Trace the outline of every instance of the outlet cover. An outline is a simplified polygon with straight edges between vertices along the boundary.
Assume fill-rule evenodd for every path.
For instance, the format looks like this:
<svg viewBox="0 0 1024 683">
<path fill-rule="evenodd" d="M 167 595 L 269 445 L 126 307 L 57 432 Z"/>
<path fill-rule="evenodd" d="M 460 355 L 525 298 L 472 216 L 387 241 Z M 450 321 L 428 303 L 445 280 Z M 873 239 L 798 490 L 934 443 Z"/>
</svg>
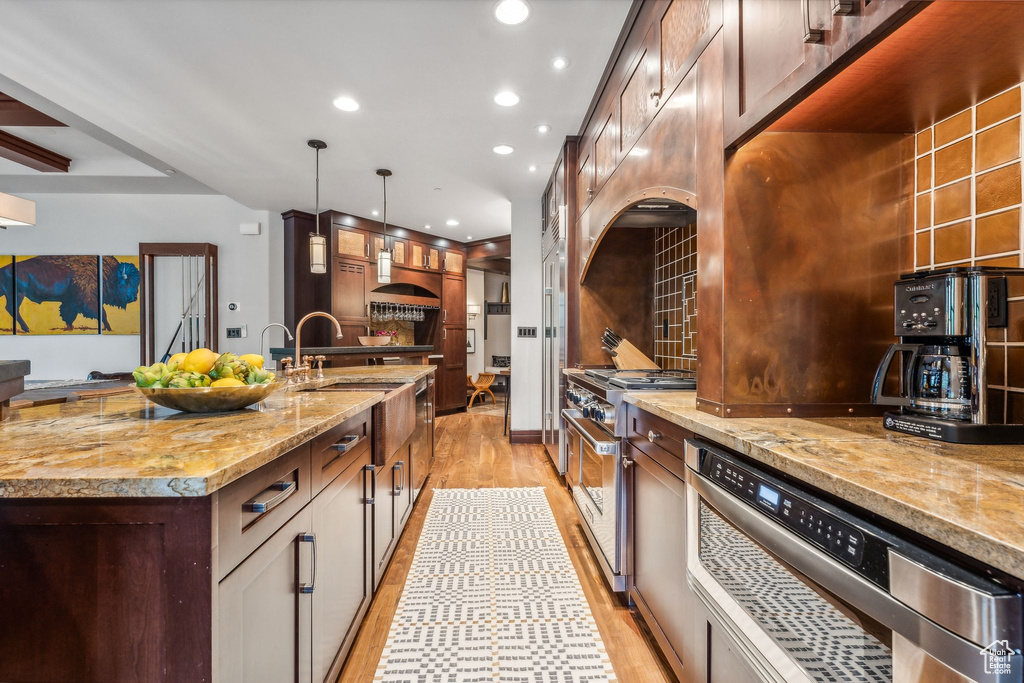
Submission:
<svg viewBox="0 0 1024 683">
<path fill-rule="evenodd" d="M 517 336 L 520 338 L 537 338 L 537 327 L 517 327 Z"/>
<path fill-rule="evenodd" d="M 226 329 L 227 338 L 232 339 L 242 338 L 242 333 L 240 327 L 230 327 Z"/>
</svg>

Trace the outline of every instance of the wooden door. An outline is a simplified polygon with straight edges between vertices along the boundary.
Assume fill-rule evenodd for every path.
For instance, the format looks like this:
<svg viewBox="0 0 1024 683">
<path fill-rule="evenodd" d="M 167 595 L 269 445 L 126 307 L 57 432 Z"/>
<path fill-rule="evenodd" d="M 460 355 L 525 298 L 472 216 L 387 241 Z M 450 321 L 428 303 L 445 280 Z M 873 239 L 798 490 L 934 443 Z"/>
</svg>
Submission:
<svg viewBox="0 0 1024 683">
<path fill-rule="evenodd" d="M 273 681 L 298 683 L 311 681 L 312 670 L 311 614 L 317 586 L 311 594 L 300 591 L 300 584 L 313 583 L 314 559 L 313 542 L 303 539 L 312 538 L 311 516 L 309 506 L 298 513 L 219 584 L 217 625 L 219 636 L 219 671 L 216 680 L 229 683 Z M 322 572 L 317 581 L 323 581 Z"/>
<path fill-rule="evenodd" d="M 393 264 L 402 267 L 409 267 L 410 263 L 409 244 L 409 240 L 402 238 L 389 237 L 390 246 L 392 253 Z"/>
<path fill-rule="evenodd" d="M 370 233 L 364 230 L 335 225 L 335 255 L 347 259 L 356 259 L 364 261 L 369 261 L 376 256 L 371 257 L 371 244 Z"/>
<path fill-rule="evenodd" d="M 442 307 L 441 316 L 443 325 L 466 326 L 466 284 L 464 278 L 445 274 L 442 281 Z"/>
<path fill-rule="evenodd" d="M 443 327 L 442 332 L 443 374 L 442 395 L 439 401 L 442 410 L 449 410 L 466 407 L 466 392 L 466 331 L 464 327 Z"/>
<path fill-rule="evenodd" d="M 367 305 L 370 288 L 369 277 L 369 264 L 362 262 L 344 259 L 335 259 L 333 263 L 334 275 L 332 279 L 332 311 L 334 316 L 340 320 L 349 319 L 365 319 L 367 315 Z"/>
<path fill-rule="evenodd" d="M 439 271 L 442 266 L 442 260 L 441 248 L 420 242 L 409 240 L 409 267 L 430 271 Z"/>
<path fill-rule="evenodd" d="M 373 561 L 374 593 L 378 589 L 383 573 L 394 550 L 396 537 L 395 528 L 395 498 L 394 493 L 397 487 L 396 472 L 393 461 L 384 466 L 376 468 L 374 475 L 376 488 L 373 492 L 374 503 L 373 508 Z"/>
<path fill-rule="evenodd" d="M 580 153 L 583 158 L 580 165 L 580 169 L 577 178 L 577 210 L 578 214 L 582 214 L 585 208 L 589 203 L 594 193 L 594 165 L 590 151 L 590 146 L 580 148 Z"/>
<path fill-rule="evenodd" d="M 689 645 L 690 629 L 692 622 L 692 597 L 684 573 L 678 569 L 686 566 L 685 547 L 685 482 L 639 449 L 626 445 L 626 456 L 632 460 L 631 525 L 630 571 L 632 578 L 631 595 L 640 608 L 666 659 L 680 680 L 686 680 L 689 671 L 684 672 L 684 653 Z"/>
<path fill-rule="evenodd" d="M 831 17 L 829 0 L 725 0 L 723 33 L 725 41 L 724 90 L 726 147 L 731 147 L 753 135 L 830 64 Z"/>
<path fill-rule="evenodd" d="M 354 639 L 372 596 L 373 584 L 372 545 L 372 511 L 369 503 L 373 473 L 368 467 L 371 463 L 372 452 L 368 447 L 362 456 L 348 465 L 312 502 L 312 520 L 318 543 L 318 576 L 313 605 L 313 680 L 333 683 L 337 678 L 346 654 Z"/>
<path fill-rule="evenodd" d="M 615 155 L 618 151 L 627 152 L 653 119 L 661 105 L 663 92 L 659 32 L 660 24 L 656 21 L 646 35 L 635 58 L 619 99 L 619 109 L 621 113 L 621 131 L 619 137 L 614 134 L 619 132 L 609 114 L 612 130 L 607 143 L 602 142 L 603 133 L 599 135 L 595 143 L 595 187 L 599 190 L 603 181 L 614 168 Z M 609 156 L 612 161 L 612 169 L 605 170 Z M 616 145 L 616 137 L 620 138 L 622 146 Z M 602 154 L 603 146 L 608 146 L 608 150 Z"/>
<path fill-rule="evenodd" d="M 448 248 L 444 250 L 443 268 L 443 272 L 452 274 L 465 275 L 465 252 L 457 249 Z"/>
</svg>

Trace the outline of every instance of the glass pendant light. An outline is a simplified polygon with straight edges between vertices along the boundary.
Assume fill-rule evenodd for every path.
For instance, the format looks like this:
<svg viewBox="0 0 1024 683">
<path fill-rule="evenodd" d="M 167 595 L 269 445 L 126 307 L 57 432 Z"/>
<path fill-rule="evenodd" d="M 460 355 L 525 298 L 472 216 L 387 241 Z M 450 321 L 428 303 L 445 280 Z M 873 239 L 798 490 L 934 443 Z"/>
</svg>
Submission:
<svg viewBox="0 0 1024 683">
<path fill-rule="evenodd" d="M 393 173 L 387 169 L 377 169 L 376 174 L 382 178 L 383 184 L 383 208 L 382 212 L 383 232 L 383 242 L 382 247 L 377 255 L 378 279 L 378 283 L 391 283 L 391 277 L 392 255 L 387 246 L 386 224 L 387 210 L 387 204 L 386 181 Z"/>
<path fill-rule="evenodd" d="M 327 245 L 326 236 L 320 234 L 319 229 L 319 151 L 327 148 L 327 144 L 320 140 L 312 139 L 307 142 L 308 146 L 316 150 L 315 208 L 314 217 L 316 232 L 310 234 L 310 271 L 314 274 L 323 274 L 327 272 Z"/>
</svg>

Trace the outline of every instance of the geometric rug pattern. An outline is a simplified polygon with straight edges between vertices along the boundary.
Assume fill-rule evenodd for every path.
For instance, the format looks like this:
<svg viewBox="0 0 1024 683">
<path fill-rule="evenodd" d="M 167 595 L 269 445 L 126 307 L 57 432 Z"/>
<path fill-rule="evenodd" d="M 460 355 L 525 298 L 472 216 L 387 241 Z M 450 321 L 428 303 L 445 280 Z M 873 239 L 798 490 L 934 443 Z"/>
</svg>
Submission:
<svg viewBox="0 0 1024 683">
<path fill-rule="evenodd" d="M 531 488 L 435 489 L 417 548 L 374 679 L 390 683 L 468 683 L 472 682 L 567 683 L 616 680 L 612 666 L 542 487 Z"/>
</svg>

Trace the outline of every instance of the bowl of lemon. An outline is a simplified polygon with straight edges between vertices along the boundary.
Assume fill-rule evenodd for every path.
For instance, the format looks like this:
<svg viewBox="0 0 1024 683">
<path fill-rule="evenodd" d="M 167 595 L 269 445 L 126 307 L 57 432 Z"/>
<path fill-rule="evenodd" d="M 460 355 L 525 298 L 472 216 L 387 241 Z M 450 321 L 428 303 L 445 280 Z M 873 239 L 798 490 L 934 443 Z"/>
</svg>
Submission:
<svg viewBox="0 0 1024 683">
<path fill-rule="evenodd" d="M 205 348 L 172 356 L 166 362 L 136 368 L 133 373 L 137 391 L 153 403 L 178 411 L 196 413 L 221 412 L 239 410 L 260 402 L 284 385 L 275 381 L 274 373 L 263 369 L 264 358 L 256 354 L 237 355 L 230 353 L 220 354 Z"/>
</svg>

